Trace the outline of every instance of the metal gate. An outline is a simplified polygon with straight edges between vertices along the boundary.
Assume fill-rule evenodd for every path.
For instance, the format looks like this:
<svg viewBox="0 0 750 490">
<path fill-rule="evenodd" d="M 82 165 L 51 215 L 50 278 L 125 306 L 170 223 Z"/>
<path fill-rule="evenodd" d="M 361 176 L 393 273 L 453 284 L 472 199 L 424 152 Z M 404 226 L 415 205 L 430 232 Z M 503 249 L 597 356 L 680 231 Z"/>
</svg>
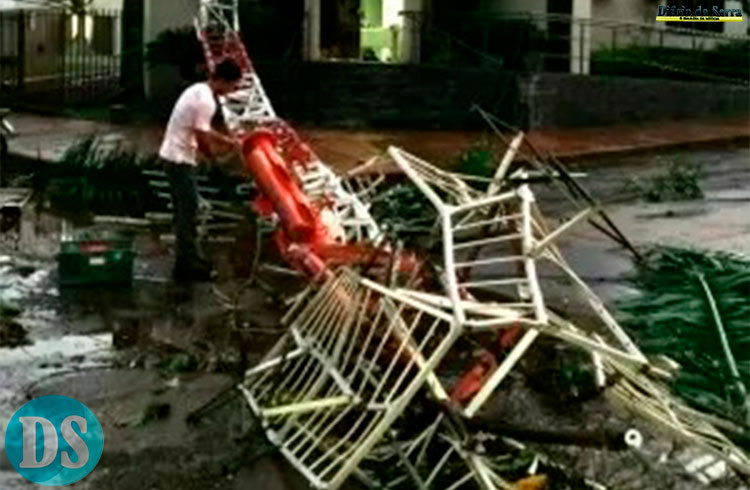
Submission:
<svg viewBox="0 0 750 490">
<path fill-rule="evenodd" d="M 106 12 L 92 11 L 82 15 L 75 15 L 61 10 L 13 10 L 0 12 L 0 103 L 7 105 L 51 106 L 99 103 L 115 96 L 120 88 L 120 12 Z"/>
</svg>

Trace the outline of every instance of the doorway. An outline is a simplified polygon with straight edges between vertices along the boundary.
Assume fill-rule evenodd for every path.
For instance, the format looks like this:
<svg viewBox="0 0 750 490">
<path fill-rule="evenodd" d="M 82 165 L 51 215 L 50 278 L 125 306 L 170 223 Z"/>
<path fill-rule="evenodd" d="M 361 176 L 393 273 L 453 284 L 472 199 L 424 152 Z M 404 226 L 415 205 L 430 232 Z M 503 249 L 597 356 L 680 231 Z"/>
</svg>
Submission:
<svg viewBox="0 0 750 490">
<path fill-rule="evenodd" d="M 322 58 L 332 60 L 354 60 L 389 63 L 398 61 L 400 57 L 401 38 L 403 34 L 404 19 L 402 14 L 405 9 L 405 0 L 319 0 L 321 16 L 320 33 L 320 50 Z"/>
<path fill-rule="evenodd" d="M 561 14 L 564 16 L 553 20 L 549 20 L 548 27 L 549 39 L 548 51 L 550 54 L 545 61 L 545 68 L 547 71 L 560 72 L 568 72 L 570 69 L 570 56 L 572 27 L 569 18 L 572 14 L 573 0 L 549 0 L 547 9 L 549 14 Z"/>
<path fill-rule="evenodd" d="M 335 60 L 358 59 L 360 55 L 360 0 L 320 0 L 321 4 L 320 13 L 321 17 L 320 46 L 321 55 L 324 59 Z"/>
</svg>

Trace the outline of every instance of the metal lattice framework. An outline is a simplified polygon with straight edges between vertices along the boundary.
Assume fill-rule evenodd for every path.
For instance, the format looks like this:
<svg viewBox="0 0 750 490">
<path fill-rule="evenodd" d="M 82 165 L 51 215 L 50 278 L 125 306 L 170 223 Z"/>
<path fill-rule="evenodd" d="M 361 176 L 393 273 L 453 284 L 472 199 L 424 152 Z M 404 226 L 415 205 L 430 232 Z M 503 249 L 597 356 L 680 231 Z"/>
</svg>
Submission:
<svg viewBox="0 0 750 490">
<path fill-rule="evenodd" d="M 378 479 L 377 463 L 397 458 L 402 474 L 385 483 L 387 488 L 406 480 L 421 490 L 447 487 L 497 490 L 510 486 L 493 467 L 493 457 L 466 443 L 477 438 L 442 415 L 412 438 L 394 441 L 394 431 L 405 418 L 417 395 L 436 401 L 452 417 L 474 418 L 538 337 L 547 334 L 589 352 L 600 376 L 614 380 L 606 392 L 620 403 L 659 426 L 721 458 L 740 471 L 750 474 L 750 459 L 715 428 L 716 420 L 684 406 L 670 395 L 665 383 L 670 374 L 652 366 L 596 295 L 570 267 L 555 243 L 568 231 L 601 211 L 595 205 L 586 207 L 561 226 L 551 229 L 538 207 L 523 170 L 511 174 L 511 165 L 523 141 L 522 132 L 508 144 L 506 153 L 484 191 L 477 190 L 466 176 L 442 170 L 399 148 L 390 148 L 386 156 L 415 186 L 438 215 L 433 234 L 435 280 L 379 283 L 350 268 L 325 269 L 299 298 L 283 319 L 287 332 L 259 365 L 249 370 L 240 389 L 271 440 L 316 489 L 338 489 L 351 474 L 375 486 Z M 381 246 L 385 235 L 370 213 L 370 205 L 387 185 L 385 175 L 372 171 L 373 161 L 341 178 L 325 165 L 274 111 L 240 39 L 237 1 L 202 0 L 196 26 L 210 69 L 229 56 L 243 68 L 242 88 L 221 101 L 229 128 L 237 134 L 264 128 L 275 135 L 274 143 L 283 160 L 276 168 L 293 176 L 305 197 L 316 204 L 323 224 L 336 242 Z M 463 407 L 450 402 L 449 389 L 439 375 L 441 364 L 457 349 L 459 338 L 500 333 L 512 328 L 522 328 L 522 337 L 487 375 Z M 541 265 L 558 269 L 601 325 L 582 328 L 550 311 L 545 302 L 546 286 L 538 271 Z"/>
<path fill-rule="evenodd" d="M 262 364 L 248 372 L 242 389 L 253 411 L 263 420 L 269 439 L 278 445 L 285 456 L 317 488 L 337 488 L 358 466 L 402 413 L 420 388 L 431 379 L 436 383 L 433 371 L 457 338 L 458 330 L 451 316 L 439 310 L 424 307 L 344 268 L 310 297 L 304 297 L 286 317 L 288 332 Z"/>
<path fill-rule="evenodd" d="M 332 234 L 342 241 L 366 239 L 377 242 L 382 236 L 379 227 L 358 197 L 345 189 L 342 181 L 301 139 L 294 129 L 277 115 L 254 68 L 239 34 L 238 0 L 201 0 L 199 17 L 195 20 L 197 34 L 203 46 L 208 66 L 211 72 L 222 59 L 230 58 L 236 61 L 243 71 L 241 87 L 221 100 L 225 119 L 230 130 L 238 134 L 253 129 L 264 128 L 276 135 L 280 149 L 290 165 L 290 170 L 301 183 L 305 193 L 328 213 Z"/>
<path fill-rule="evenodd" d="M 490 375 L 460 413 L 470 418 L 477 414 L 539 335 L 548 335 L 588 351 L 604 377 L 617 380 L 607 392 L 623 406 L 747 473 L 750 464 L 748 458 L 711 424 L 716 421 L 679 403 L 670 394 L 664 383 L 671 375 L 651 365 L 584 281 L 569 266 L 554 242 L 596 210 L 588 208 L 555 230 L 549 229 L 526 183 L 500 193 L 501 186 L 490 186 L 486 194 L 471 188 L 459 175 L 444 171 L 399 149 L 390 148 L 388 154 L 438 210 L 437 241 L 442 252 L 442 289 L 388 288 L 346 271 L 348 280 L 394 304 L 389 310 L 403 312 L 403 304 L 408 305 L 409 315 L 441 319 L 449 330 L 439 351 L 427 356 L 417 350 L 413 365 L 425 370 L 411 380 L 428 390 L 432 399 L 447 403 L 448 391 L 435 371 L 460 336 L 503 330 L 520 324 L 525 330 L 523 337 Z M 338 422 L 349 428 L 351 419 L 330 417 L 338 411 L 357 411 L 372 405 L 343 392 L 322 394 L 317 388 L 322 372 L 301 369 L 303 361 L 290 358 L 304 353 L 305 341 L 292 321 L 287 338 L 278 345 L 272 358 L 249 372 L 243 389 L 255 412 L 268 427 L 269 435 L 302 473 L 319 488 L 334 488 L 352 473 L 369 482 L 375 477 L 364 472 L 369 460 L 392 454 L 401 443 L 404 475 L 420 488 L 429 488 L 443 467 L 448 472 L 449 460 L 466 468 L 451 488 L 469 487 L 493 490 L 505 488 L 502 476 L 493 471 L 492 456 L 476 452 L 460 443 L 469 436 L 456 427 L 448 428 L 441 422 L 430 436 L 432 443 L 445 446 L 442 458 L 426 465 L 434 470 L 423 475 L 412 474 L 409 461 L 422 438 L 396 443 L 388 442 L 389 430 L 408 409 L 408 399 L 382 400 L 388 407 L 388 423 L 371 425 L 372 431 L 348 433 L 343 438 L 335 426 Z M 285 318 L 306 318 L 315 310 L 317 329 L 304 330 L 319 342 L 346 342 L 352 352 L 371 352 L 370 346 L 357 335 L 351 335 L 351 323 L 370 331 L 383 331 L 383 326 L 362 311 L 351 318 L 346 313 L 365 304 L 346 293 L 331 297 L 334 281 L 319 289 L 318 296 L 304 296 Z M 547 309 L 543 295 L 544 285 L 535 271 L 542 260 L 561 270 L 577 293 L 601 321 L 601 331 L 584 330 Z M 403 367 L 394 353 L 381 349 L 374 359 L 359 366 L 369 372 L 360 374 L 377 387 L 378 373 L 388 369 L 393 374 Z M 319 466 L 293 452 L 303 450 L 307 454 L 330 451 L 330 445 L 346 451 L 346 464 L 318 474 Z M 312 358 L 337 373 L 346 372 L 350 363 L 330 343 L 328 351 L 306 356 L 308 364 Z M 384 176 L 361 177 L 354 183 L 364 201 L 376 195 Z M 301 386 L 306 379 L 305 389 L 292 389 L 295 402 L 280 407 L 258 395 Z M 419 338 L 404 340 L 416 331 L 407 319 L 388 317 L 403 335 L 397 337 L 402 346 L 421 345 Z M 296 425 L 301 413 L 311 410 L 317 413 L 308 421 L 319 422 L 315 431 Z M 474 296 L 489 289 L 498 300 L 480 302 Z M 270 374 L 269 367 L 287 364 L 280 379 Z M 425 452 L 419 451 L 412 469 L 425 465 Z M 285 353 L 281 347 L 293 339 L 295 348 Z M 300 439 L 302 432 L 310 437 Z"/>
</svg>

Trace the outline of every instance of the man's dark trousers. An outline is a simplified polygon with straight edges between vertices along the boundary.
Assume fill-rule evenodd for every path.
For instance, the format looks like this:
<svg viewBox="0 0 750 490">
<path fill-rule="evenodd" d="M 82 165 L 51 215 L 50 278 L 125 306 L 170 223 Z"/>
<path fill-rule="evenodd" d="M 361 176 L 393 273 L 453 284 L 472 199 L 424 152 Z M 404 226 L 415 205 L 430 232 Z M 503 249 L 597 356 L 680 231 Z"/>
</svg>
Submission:
<svg viewBox="0 0 750 490">
<path fill-rule="evenodd" d="M 197 242 L 196 226 L 198 207 L 198 194 L 196 180 L 196 167 L 192 165 L 175 163 L 163 160 L 170 186 L 173 208 L 173 223 L 176 239 L 176 263 L 187 265 L 200 260 L 201 256 Z"/>
</svg>

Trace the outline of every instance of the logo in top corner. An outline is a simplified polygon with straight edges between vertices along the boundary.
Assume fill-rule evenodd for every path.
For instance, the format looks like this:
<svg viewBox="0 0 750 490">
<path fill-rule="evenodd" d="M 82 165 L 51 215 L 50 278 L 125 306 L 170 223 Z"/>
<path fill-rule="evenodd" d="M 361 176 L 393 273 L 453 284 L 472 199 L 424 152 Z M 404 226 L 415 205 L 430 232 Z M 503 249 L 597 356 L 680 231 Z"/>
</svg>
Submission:
<svg viewBox="0 0 750 490">
<path fill-rule="evenodd" d="M 656 21 L 677 22 L 728 22 L 737 21 L 741 22 L 743 19 L 743 14 L 741 9 L 726 9 L 715 6 L 698 7 L 694 9 L 674 6 L 666 6 L 658 5 L 657 11 Z"/>
</svg>

